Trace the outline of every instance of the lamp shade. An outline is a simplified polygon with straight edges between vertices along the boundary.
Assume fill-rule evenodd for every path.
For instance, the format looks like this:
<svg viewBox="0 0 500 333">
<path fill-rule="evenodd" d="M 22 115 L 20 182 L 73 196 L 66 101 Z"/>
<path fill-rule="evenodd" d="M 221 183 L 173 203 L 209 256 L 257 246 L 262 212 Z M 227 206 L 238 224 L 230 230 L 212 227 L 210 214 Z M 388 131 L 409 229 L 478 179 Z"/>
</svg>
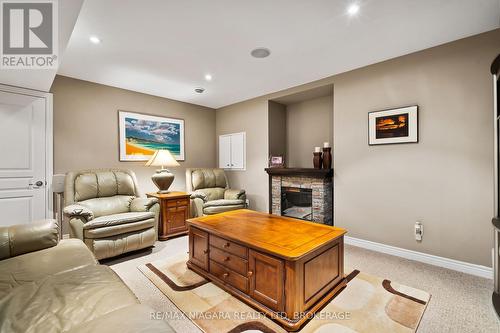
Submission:
<svg viewBox="0 0 500 333">
<path fill-rule="evenodd" d="M 146 166 L 152 166 L 171 167 L 175 167 L 180 165 L 168 150 L 164 149 L 161 149 L 156 151 L 146 164 Z"/>
</svg>

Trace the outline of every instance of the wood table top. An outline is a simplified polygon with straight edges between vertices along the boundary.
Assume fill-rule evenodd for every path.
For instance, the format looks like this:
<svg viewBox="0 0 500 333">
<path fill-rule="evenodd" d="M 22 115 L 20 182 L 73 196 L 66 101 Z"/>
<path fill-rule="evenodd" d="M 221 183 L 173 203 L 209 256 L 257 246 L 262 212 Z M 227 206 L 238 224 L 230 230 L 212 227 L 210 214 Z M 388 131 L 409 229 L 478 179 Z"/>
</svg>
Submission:
<svg viewBox="0 0 500 333">
<path fill-rule="evenodd" d="M 223 213 L 195 218 L 187 220 L 188 224 L 211 233 L 261 250 L 289 260 L 296 260 L 325 244 L 344 235 L 348 231 L 344 229 L 311 222 L 244 209 L 240 209 Z"/>
<path fill-rule="evenodd" d="M 167 199 L 182 198 L 190 196 L 188 193 L 179 191 L 173 191 L 166 193 L 162 193 L 152 192 L 146 193 L 146 196 L 150 197 L 154 197 L 160 199 Z"/>
</svg>

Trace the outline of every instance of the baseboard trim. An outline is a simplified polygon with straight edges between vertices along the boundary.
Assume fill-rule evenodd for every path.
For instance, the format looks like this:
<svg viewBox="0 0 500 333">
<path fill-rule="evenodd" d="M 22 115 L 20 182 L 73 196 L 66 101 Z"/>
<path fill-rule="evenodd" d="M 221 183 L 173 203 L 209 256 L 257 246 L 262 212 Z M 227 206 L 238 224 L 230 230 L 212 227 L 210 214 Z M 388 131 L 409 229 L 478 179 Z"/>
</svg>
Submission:
<svg viewBox="0 0 500 333">
<path fill-rule="evenodd" d="M 366 240 L 345 236 L 344 239 L 345 244 L 347 244 L 379 252 L 404 258 L 457 271 L 485 278 L 492 279 L 493 277 L 493 273 L 492 268 L 447 258 L 437 256 L 415 251 L 392 246 Z"/>
</svg>

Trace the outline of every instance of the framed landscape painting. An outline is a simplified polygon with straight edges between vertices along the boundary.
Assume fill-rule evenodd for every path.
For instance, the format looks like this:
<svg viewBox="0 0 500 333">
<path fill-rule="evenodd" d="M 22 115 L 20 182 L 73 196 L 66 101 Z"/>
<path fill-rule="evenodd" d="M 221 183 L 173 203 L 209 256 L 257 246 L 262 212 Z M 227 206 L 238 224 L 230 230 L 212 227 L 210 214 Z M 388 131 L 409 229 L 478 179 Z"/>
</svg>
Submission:
<svg viewBox="0 0 500 333">
<path fill-rule="evenodd" d="M 185 159 L 184 154 L 184 120 L 143 114 L 124 111 L 118 111 L 119 125 L 119 155 L 120 161 L 147 161 L 153 155 L 156 150 L 163 149 L 169 150 L 176 159 L 182 161 Z"/>
<path fill-rule="evenodd" d="M 418 142 L 418 106 L 410 106 L 406 107 L 372 112 L 368 113 L 369 131 L 369 145 L 391 144 L 402 143 L 414 143 Z"/>
</svg>

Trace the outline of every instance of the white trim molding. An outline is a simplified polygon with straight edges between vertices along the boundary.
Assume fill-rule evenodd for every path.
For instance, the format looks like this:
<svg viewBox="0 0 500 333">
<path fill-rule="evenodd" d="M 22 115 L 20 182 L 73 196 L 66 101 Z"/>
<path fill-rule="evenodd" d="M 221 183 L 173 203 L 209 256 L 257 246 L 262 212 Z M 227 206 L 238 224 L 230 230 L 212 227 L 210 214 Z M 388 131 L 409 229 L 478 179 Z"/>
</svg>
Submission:
<svg viewBox="0 0 500 333">
<path fill-rule="evenodd" d="M 392 246 L 356 238 L 345 236 L 344 239 L 345 244 L 352 245 L 374 251 L 379 252 L 412 260 L 428 264 L 453 270 L 485 278 L 492 279 L 493 277 L 493 273 L 492 268 L 447 258 L 437 256 L 415 251 Z"/>
</svg>

